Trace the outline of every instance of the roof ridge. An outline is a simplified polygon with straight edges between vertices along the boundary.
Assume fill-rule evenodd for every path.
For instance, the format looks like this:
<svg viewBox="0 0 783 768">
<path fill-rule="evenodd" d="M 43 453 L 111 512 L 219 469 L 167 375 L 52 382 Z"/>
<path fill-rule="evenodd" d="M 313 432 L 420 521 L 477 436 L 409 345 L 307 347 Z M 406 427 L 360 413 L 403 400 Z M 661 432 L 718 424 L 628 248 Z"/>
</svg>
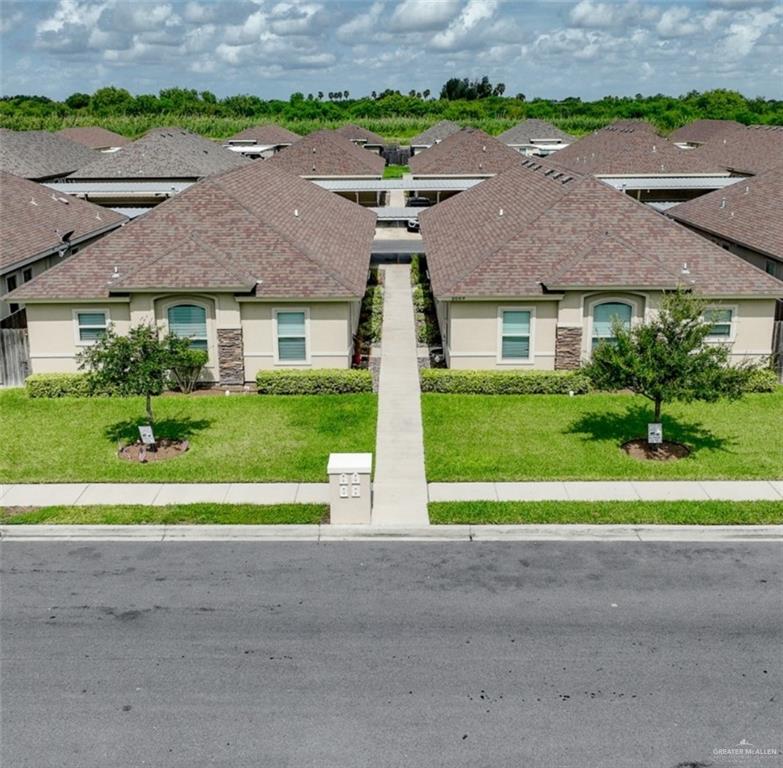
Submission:
<svg viewBox="0 0 783 768">
<path fill-rule="evenodd" d="M 352 293 L 353 289 L 345 283 L 345 282 L 332 268 L 325 264 L 317 257 L 312 254 L 309 249 L 292 240 L 293 239 L 275 225 L 264 220 L 263 224 L 271 229 L 282 239 L 304 255 L 308 260 L 312 262 L 321 269 L 338 284 Z M 256 220 L 260 221 L 258 215 L 249 208 L 232 192 L 219 182 L 217 178 L 207 180 L 202 183 L 213 185 L 219 188 L 247 213 Z"/>
</svg>

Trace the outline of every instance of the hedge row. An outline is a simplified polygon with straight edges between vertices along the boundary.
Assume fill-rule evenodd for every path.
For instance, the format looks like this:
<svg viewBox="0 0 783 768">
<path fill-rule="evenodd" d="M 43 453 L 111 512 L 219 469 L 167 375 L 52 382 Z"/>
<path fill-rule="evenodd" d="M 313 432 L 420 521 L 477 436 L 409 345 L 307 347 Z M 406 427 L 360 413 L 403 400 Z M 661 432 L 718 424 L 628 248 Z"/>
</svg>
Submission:
<svg viewBox="0 0 783 768">
<path fill-rule="evenodd" d="M 25 384 L 27 395 L 31 398 L 89 397 L 109 394 L 105 392 L 98 392 L 90 376 L 86 373 L 48 373 L 46 374 L 34 374 L 27 377 Z"/>
<path fill-rule="evenodd" d="M 289 370 L 259 371 L 256 378 L 259 394 L 288 395 L 333 394 L 345 394 L 363 392 L 372 392 L 372 377 L 369 370 L 357 369 L 308 369 L 306 370 Z"/>
<path fill-rule="evenodd" d="M 772 392 L 776 391 L 780 384 L 777 373 L 773 370 L 768 368 L 754 370 L 750 375 L 746 391 L 755 393 Z"/>
<path fill-rule="evenodd" d="M 423 392 L 429 392 L 453 394 L 537 394 L 585 394 L 591 390 L 590 381 L 586 375 L 577 371 L 499 371 L 436 369 L 423 369 L 421 373 L 421 388 Z"/>
</svg>

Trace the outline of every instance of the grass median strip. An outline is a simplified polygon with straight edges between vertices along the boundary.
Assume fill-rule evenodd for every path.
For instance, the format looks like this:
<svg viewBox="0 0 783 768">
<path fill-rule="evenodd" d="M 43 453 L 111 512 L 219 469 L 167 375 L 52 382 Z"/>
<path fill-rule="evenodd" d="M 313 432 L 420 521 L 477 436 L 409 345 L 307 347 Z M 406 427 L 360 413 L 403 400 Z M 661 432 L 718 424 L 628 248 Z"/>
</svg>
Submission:
<svg viewBox="0 0 783 768">
<path fill-rule="evenodd" d="M 63 525 L 165 525 L 194 524 L 245 525 L 316 524 L 328 520 L 328 506 L 319 504 L 288 504 L 272 505 L 189 504 L 154 507 L 150 506 L 119 505 L 113 506 L 52 506 L 33 509 L 0 509 L 0 523 L 9 525 L 32 524 Z"/>
<path fill-rule="evenodd" d="M 717 501 L 619 501 L 579 502 L 575 501 L 513 502 L 474 501 L 470 502 L 440 502 L 428 504 L 431 524 L 610 524 L 715 525 L 766 525 L 783 523 L 783 501 L 753 501 L 739 502 Z"/>
</svg>

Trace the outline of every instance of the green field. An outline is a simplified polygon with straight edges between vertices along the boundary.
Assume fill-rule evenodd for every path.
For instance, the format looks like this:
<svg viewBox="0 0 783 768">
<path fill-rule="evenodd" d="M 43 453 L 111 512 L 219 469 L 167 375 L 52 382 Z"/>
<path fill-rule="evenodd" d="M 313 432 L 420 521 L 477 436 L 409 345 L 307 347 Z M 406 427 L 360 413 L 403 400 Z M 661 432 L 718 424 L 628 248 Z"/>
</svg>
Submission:
<svg viewBox="0 0 783 768">
<path fill-rule="evenodd" d="M 0 482 L 66 482 L 91 481 L 138 482 L 221 482 L 326 481 L 326 468 L 329 452 L 373 452 L 375 439 L 376 397 L 370 394 L 315 396 L 260 396 L 256 395 L 208 396 L 167 396 L 154 399 L 156 436 L 190 440 L 190 450 L 181 456 L 161 463 L 139 464 L 117 459 L 117 443 L 138 438 L 138 424 L 143 423 L 144 405 L 142 398 L 29 399 L 22 389 L 0 391 Z"/>
<path fill-rule="evenodd" d="M 648 524 L 691 525 L 754 525 L 783 523 L 783 501 L 763 501 L 741 502 L 709 501 L 645 502 L 631 501 L 573 502 L 554 501 L 542 502 L 439 502 L 429 504 L 430 523 L 443 525 L 454 524 L 614 524 L 639 525 Z"/>
<path fill-rule="evenodd" d="M 573 397 L 554 395 L 502 396 L 423 394 L 422 399 L 428 481 L 495 481 L 633 479 L 777 479 L 783 477 L 783 387 L 774 394 L 749 394 L 740 401 L 665 405 L 663 414 L 664 438 L 688 445 L 693 450 L 689 457 L 673 462 L 639 461 L 628 456 L 619 448 L 624 441 L 646 435 L 646 424 L 653 417 L 649 403 L 640 397 L 621 394 L 595 394 Z"/>
</svg>

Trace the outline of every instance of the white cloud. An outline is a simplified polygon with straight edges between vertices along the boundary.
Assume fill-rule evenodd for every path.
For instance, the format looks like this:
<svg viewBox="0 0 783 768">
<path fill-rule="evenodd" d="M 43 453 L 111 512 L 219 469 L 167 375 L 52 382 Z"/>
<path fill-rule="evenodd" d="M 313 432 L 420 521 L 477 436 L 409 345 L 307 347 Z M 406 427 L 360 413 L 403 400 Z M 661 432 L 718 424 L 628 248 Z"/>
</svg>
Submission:
<svg viewBox="0 0 783 768">
<path fill-rule="evenodd" d="M 452 20 L 460 8 L 460 0 L 405 0 L 396 7 L 389 23 L 389 28 L 394 31 L 403 32 L 417 32 L 441 29 Z"/>
<path fill-rule="evenodd" d="M 694 21 L 690 19 L 690 12 L 688 8 L 680 6 L 677 6 L 666 9 L 663 13 L 656 26 L 657 31 L 660 36 L 664 38 L 668 38 L 683 37 L 695 34 L 700 29 L 700 25 Z"/>
<path fill-rule="evenodd" d="M 436 49 L 445 50 L 453 50 L 462 47 L 471 47 L 464 44 L 470 41 L 476 42 L 475 33 L 482 23 L 493 17 L 499 5 L 498 0 L 468 0 L 468 2 L 459 14 L 449 25 L 446 29 L 437 33 L 431 40 L 431 46 Z"/>
<path fill-rule="evenodd" d="M 13 30 L 24 18 L 21 11 L 17 11 L 7 16 L 0 17 L 0 34 Z"/>
</svg>

